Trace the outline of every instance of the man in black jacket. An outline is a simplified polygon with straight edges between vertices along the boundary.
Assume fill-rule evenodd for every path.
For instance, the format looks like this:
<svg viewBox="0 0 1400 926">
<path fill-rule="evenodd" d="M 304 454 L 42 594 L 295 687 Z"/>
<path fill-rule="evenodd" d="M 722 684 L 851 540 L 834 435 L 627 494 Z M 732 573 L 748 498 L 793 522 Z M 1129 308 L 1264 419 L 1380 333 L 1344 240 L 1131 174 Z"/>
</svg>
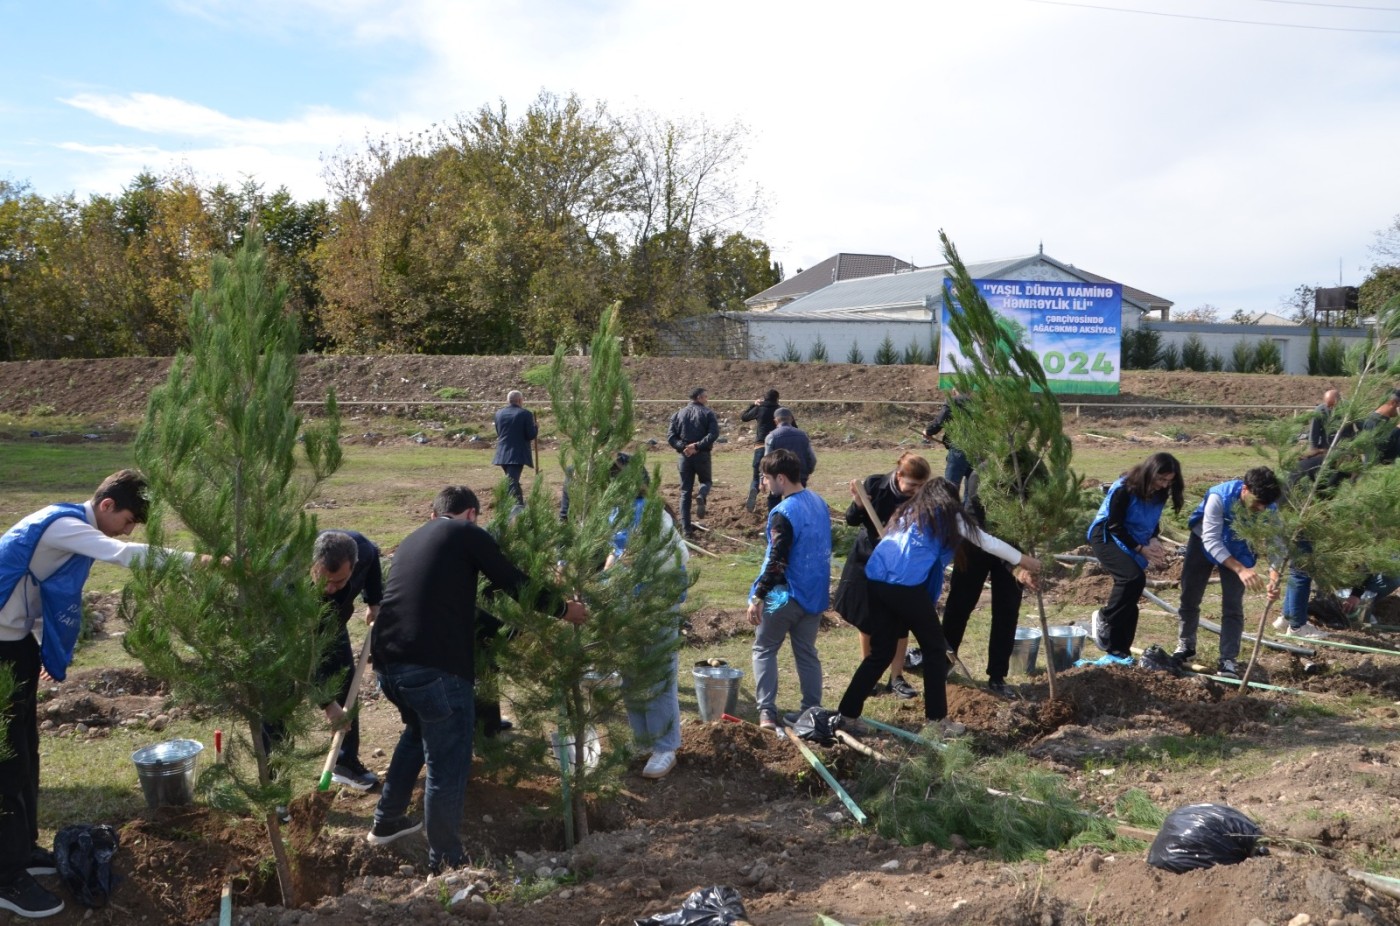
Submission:
<svg viewBox="0 0 1400 926">
<path fill-rule="evenodd" d="M 741 414 L 741 421 L 747 422 L 751 421 L 755 422 L 754 440 L 755 444 L 752 463 L 752 479 L 745 505 L 746 510 L 751 512 L 755 509 L 760 480 L 760 463 L 766 452 L 765 441 L 768 435 L 776 428 L 775 413 L 779 405 L 779 393 L 777 389 L 768 389 L 762 398 L 754 400 L 752 406 Z"/>
<path fill-rule="evenodd" d="M 765 454 L 778 450 L 787 450 L 797 458 L 799 465 L 799 482 L 803 488 L 807 487 L 808 480 L 818 463 L 807 434 L 795 425 L 795 419 L 792 412 L 783 406 L 776 410 L 774 415 L 777 426 L 767 437 L 765 443 Z M 768 509 L 770 510 L 780 502 L 781 496 L 774 494 L 768 494 Z"/>
<path fill-rule="evenodd" d="M 712 480 L 711 450 L 719 436 L 717 417 L 707 406 L 707 390 L 703 387 L 696 387 L 690 394 L 690 403 L 675 413 L 671 419 L 668 435 L 668 444 L 681 455 L 679 462 L 681 523 L 686 536 L 693 536 L 694 530 L 691 518 L 691 493 L 698 478 L 699 484 L 696 517 L 704 518 Z"/>
<path fill-rule="evenodd" d="M 359 533 L 352 531 L 326 530 L 318 535 L 313 548 L 311 576 L 321 590 L 323 601 L 327 607 L 326 621 L 332 622 L 337 634 L 336 641 L 325 656 L 318 672 L 318 679 L 328 679 L 342 672 L 341 686 L 336 700 L 322 706 L 331 722 L 338 722 L 344 714 L 343 707 L 349 696 L 355 664 L 354 654 L 348 633 L 348 623 L 354 612 L 356 598 L 361 597 L 367 606 L 366 623 L 373 624 L 384 593 L 379 547 Z M 334 768 L 332 781 L 362 791 L 369 791 L 378 784 L 378 777 L 363 765 L 359 756 L 360 737 L 358 715 L 350 719 Z"/>
<path fill-rule="evenodd" d="M 481 574 L 506 595 L 519 596 L 528 577 L 505 557 L 492 536 L 476 524 L 479 506 L 475 495 L 468 487 L 445 487 L 434 500 L 432 519 L 407 537 L 398 548 L 376 624 L 371 653 L 384 696 L 399 709 L 405 727 L 394 751 L 367 841 L 383 846 L 427 826 L 430 869 L 435 873 L 458 866 L 465 860 L 459 830 L 473 750 L 475 654 L 478 579 Z M 406 813 L 414 785 L 426 761 L 425 821 L 411 820 Z M 535 603 L 555 606 L 559 617 L 577 625 L 587 620 L 587 611 L 580 601 Z"/>
</svg>

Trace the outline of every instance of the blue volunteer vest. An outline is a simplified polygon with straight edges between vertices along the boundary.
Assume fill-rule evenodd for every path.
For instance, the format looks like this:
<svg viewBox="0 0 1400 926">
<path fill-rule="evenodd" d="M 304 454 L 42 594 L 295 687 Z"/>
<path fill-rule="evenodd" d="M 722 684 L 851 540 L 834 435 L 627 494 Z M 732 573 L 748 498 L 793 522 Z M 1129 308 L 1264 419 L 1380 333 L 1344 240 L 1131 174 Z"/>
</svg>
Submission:
<svg viewBox="0 0 1400 926">
<path fill-rule="evenodd" d="M 1139 545 L 1146 545 L 1152 537 L 1165 506 L 1165 496 L 1161 502 L 1141 499 L 1130 493 L 1125 525 L 1128 533 Z M 1107 533 L 1105 525 L 1114 495 L 1121 491 L 1127 492 L 1122 476 L 1112 484 L 1087 532 L 1086 540 L 1103 542 L 1110 539 L 1133 558 L 1141 568 L 1147 568 L 1146 558 L 1130 549 Z"/>
<path fill-rule="evenodd" d="M 74 517 L 86 523 L 86 508 L 82 504 L 60 503 L 48 507 L 25 518 L 0 537 L 0 603 L 6 602 L 27 575 L 40 587 L 42 620 L 41 661 L 48 673 L 60 682 L 64 679 L 76 645 L 82 622 L 82 591 L 93 562 L 92 558 L 74 554 L 49 577 L 40 581 L 30 573 L 30 562 L 44 531 L 59 518 Z M 30 630 L 39 615 L 29 614 L 25 629 Z"/>
<path fill-rule="evenodd" d="M 956 552 L 956 546 L 946 547 L 928 534 L 921 525 L 901 522 L 895 529 L 881 538 L 866 565 L 866 575 L 868 579 L 895 585 L 910 586 L 926 585 L 931 599 L 936 603 L 941 595 L 946 567 Z"/>
<path fill-rule="evenodd" d="M 1234 534 L 1233 527 L 1235 505 L 1239 501 L 1244 484 L 1242 480 L 1232 480 L 1211 487 L 1190 517 L 1188 523 L 1193 532 L 1200 533 L 1199 528 L 1203 521 L 1206 502 L 1211 495 L 1219 496 L 1224 506 L 1223 542 L 1230 554 L 1244 566 L 1251 568 L 1256 564 L 1257 557 L 1246 541 Z M 1207 558 L 1221 566 L 1210 554 L 1207 549 Z M 1269 509 L 1276 509 L 1272 504 Z"/>
<path fill-rule="evenodd" d="M 830 600 L 831 527 L 829 510 L 824 500 L 809 490 L 802 490 L 785 498 L 770 512 L 768 520 L 770 536 L 773 515 L 781 512 L 793 526 L 794 540 L 786 571 L 786 580 L 789 594 L 805 612 L 820 614 L 828 608 Z M 759 575 L 766 571 L 771 550 L 770 542 Z M 749 595 L 756 592 L 756 580 Z"/>
</svg>

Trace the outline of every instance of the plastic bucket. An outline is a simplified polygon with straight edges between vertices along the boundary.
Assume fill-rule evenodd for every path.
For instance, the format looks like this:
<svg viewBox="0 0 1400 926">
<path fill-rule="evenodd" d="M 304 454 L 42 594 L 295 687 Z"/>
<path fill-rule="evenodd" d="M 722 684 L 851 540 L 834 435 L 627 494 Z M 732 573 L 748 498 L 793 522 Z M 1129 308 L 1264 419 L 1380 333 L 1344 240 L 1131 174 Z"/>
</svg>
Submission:
<svg viewBox="0 0 1400 926">
<path fill-rule="evenodd" d="M 1069 670 L 1080 657 L 1089 632 L 1086 628 L 1075 625 L 1061 625 L 1048 627 L 1047 656 L 1057 671 Z"/>
<path fill-rule="evenodd" d="M 739 682 L 743 675 L 741 670 L 728 667 L 697 666 L 693 670 L 697 704 L 700 718 L 703 722 L 719 721 L 724 713 L 734 714 L 737 709 Z"/>
<path fill-rule="evenodd" d="M 1010 659 L 1010 672 L 1017 675 L 1029 676 L 1035 673 L 1042 635 L 1038 628 L 1023 628 L 1017 627 Z"/>
<path fill-rule="evenodd" d="M 133 753 L 132 757 L 148 808 L 153 810 L 166 806 L 181 806 L 193 802 L 198 755 L 205 748 L 201 742 L 187 739 L 177 739 L 142 748 Z"/>
</svg>

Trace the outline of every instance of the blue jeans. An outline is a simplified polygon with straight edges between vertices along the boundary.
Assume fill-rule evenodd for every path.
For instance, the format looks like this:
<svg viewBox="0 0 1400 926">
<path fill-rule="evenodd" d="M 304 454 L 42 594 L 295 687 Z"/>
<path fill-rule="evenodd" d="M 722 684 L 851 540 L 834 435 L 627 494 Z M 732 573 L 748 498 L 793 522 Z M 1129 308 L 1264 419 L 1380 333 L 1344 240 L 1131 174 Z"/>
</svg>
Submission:
<svg viewBox="0 0 1400 926">
<path fill-rule="evenodd" d="M 669 667 L 666 679 L 649 692 L 639 692 L 640 698 L 625 705 L 630 728 L 638 745 L 656 752 L 676 752 L 681 746 L 680 713 L 677 678 L 680 654 L 673 650 L 670 655 Z M 678 634 L 679 614 L 669 610 L 663 618 L 663 627 L 658 632 L 658 645 L 669 646 Z"/>
<path fill-rule="evenodd" d="M 398 708 L 405 727 L 394 750 L 375 814 L 375 823 L 405 815 L 419 773 L 426 763 L 427 775 L 424 793 L 424 812 L 430 867 L 455 866 L 465 860 L 459 833 L 473 753 L 474 713 L 473 685 L 460 676 L 439 669 L 410 664 L 392 664 L 376 668 L 385 697 Z"/>
<path fill-rule="evenodd" d="M 964 491 L 963 481 L 972 475 L 972 468 L 965 454 L 961 450 L 948 445 L 945 463 L 945 469 L 944 478 L 954 486 L 963 501 L 968 501 L 968 493 Z"/>
<path fill-rule="evenodd" d="M 760 714 L 776 715 L 778 679 L 777 655 L 785 638 L 790 637 L 801 695 L 800 710 L 821 705 L 822 671 L 816 644 L 822 614 L 807 613 L 794 600 L 790 599 L 775 611 L 769 611 L 765 606 L 752 648 L 757 706 Z M 893 653 L 884 660 L 888 666 Z"/>
<path fill-rule="evenodd" d="M 1310 576 L 1295 565 L 1291 565 L 1284 600 L 1284 615 L 1293 629 L 1301 628 L 1308 623 L 1308 603 L 1311 597 L 1312 581 Z M 1301 538 L 1298 542 L 1298 552 L 1305 555 L 1311 552 L 1311 545 Z"/>
</svg>

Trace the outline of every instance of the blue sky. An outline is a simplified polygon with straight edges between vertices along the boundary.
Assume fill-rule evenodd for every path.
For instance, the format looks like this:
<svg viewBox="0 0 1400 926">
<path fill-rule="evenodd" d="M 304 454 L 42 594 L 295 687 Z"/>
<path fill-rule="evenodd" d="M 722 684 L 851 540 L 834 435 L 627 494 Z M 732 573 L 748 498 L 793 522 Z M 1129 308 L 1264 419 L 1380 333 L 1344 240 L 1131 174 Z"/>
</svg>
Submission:
<svg viewBox="0 0 1400 926">
<path fill-rule="evenodd" d="M 140 170 L 189 170 L 207 182 L 253 177 L 270 189 L 286 184 L 300 199 L 324 195 L 321 158 L 357 149 L 367 135 L 411 134 L 501 100 L 519 112 L 543 89 L 605 102 L 610 110 L 744 124 L 748 155 L 741 179 L 763 189 L 769 210 L 746 231 L 768 240 L 789 274 L 840 250 L 893 254 L 923 265 L 939 262 L 937 230 L 944 227 L 970 261 L 1031 254 L 1041 242 L 1053 257 L 1172 299 L 1183 310 L 1208 302 L 1224 309 L 1271 310 L 1299 283 L 1358 282 L 1372 261 L 1367 247 L 1400 210 L 1400 0 L 1285 2 L 1281 0 L 1105 0 L 1096 4 L 1001 0 L 876 3 L 596 0 L 589 2 L 472 2 L 465 0 L 143 0 L 89 2 L 0 0 L 0 178 L 27 182 L 42 195 L 116 193 Z"/>
</svg>

